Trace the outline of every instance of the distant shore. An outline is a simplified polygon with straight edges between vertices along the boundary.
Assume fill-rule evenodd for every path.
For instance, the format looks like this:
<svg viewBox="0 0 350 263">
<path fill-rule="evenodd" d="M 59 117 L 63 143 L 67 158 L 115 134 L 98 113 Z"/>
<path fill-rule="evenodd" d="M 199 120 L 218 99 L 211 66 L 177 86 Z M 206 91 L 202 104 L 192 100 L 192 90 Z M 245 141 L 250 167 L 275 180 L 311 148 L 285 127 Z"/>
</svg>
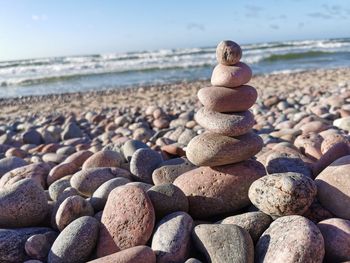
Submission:
<svg viewBox="0 0 350 263">
<path fill-rule="evenodd" d="M 0 99 L 0 117 L 3 119 L 39 114 L 45 114 L 45 115 L 70 112 L 79 113 L 90 111 L 98 110 L 102 108 L 108 109 L 113 108 L 138 106 L 140 107 L 154 105 L 163 106 L 167 104 L 178 103 L 183 102 L 196 104 L 197 100 L 196 93 L 201 87 L 210 86 L 210 80 L 203 81 L 183 82 L 180 83 L 133 87 L 122 89 L 118 88 L 99 91 L 82 92 L 21 97 L 17 98 L 6 98 Z M 350 68 L 341 68 L 339 69 L 331 69 L 309 70 L 301 72 L 282 74 L 255 75 L 249 84 L 257 88 L 260 94 L 258 102 L 263 100 L 277 93 L 280 96 L 287 96 L 289 91 L 295 91 L 299 89 L 305 89 L 316 90 L 322 93 L 338 86 L 350 85 Z"/>
</svg>

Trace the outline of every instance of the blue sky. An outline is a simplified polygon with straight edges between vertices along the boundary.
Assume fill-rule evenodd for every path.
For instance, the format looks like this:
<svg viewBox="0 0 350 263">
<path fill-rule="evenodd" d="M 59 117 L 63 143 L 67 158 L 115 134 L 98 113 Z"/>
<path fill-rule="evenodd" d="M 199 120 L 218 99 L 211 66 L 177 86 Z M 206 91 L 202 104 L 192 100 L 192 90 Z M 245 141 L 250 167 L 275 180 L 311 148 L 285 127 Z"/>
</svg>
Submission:
<svg viewBox="0 0 350 263">
<path fill-rule="evenodd" d="M 312 39 L 342 37 L 350 37 L 350 0 L 334 0 L 330 1 L 314 0 L 242 0 L 212 1 L 178 0 L 174 1 L 158 0 L 140 1 L 130 0 L 116 1 L 98 0 L 59 0 L 55 1 L 41 0 L 3 0 L 0 4 L 0 60 L 8 60 L 39 57 L 104 53 L 184 47 L 197 47 L 214 45 L 223 39 L 231 39 L 241 43 L 246 43 L 300 39 Z"/>
</svg>

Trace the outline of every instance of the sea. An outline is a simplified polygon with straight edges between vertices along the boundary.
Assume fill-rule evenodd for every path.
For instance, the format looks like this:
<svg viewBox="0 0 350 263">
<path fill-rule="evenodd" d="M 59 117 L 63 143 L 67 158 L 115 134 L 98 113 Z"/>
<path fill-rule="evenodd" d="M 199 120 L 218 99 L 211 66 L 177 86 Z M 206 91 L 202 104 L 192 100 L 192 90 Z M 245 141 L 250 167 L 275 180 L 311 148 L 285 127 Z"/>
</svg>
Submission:
<svg viewBox="0 0 350 263">
<path fill-rule="evenodd" d="M 210 78 L 212 70 L 216 63 L 215 52 L 215 46 L 210 47 L 167 49 L 122 53 L 98 54 L 41 58 L 10 61 L 0 61 L 0 98 L 19 97 L 33 95 L 40 95 L 58 93 L 80 92 L 113 89 L 121 89 L 127 87 L 136 87 L 144 85 L 164 84 L 185 81 L 205 80 Z M 254 74 L 269 74 L 298 72 L 312 69 L 350 67 L 350 38 L 339 38 L 335 39 L 271 42 L 241 45 L 243 50 L 242 61 L 250 65 Z"/>
</svg>

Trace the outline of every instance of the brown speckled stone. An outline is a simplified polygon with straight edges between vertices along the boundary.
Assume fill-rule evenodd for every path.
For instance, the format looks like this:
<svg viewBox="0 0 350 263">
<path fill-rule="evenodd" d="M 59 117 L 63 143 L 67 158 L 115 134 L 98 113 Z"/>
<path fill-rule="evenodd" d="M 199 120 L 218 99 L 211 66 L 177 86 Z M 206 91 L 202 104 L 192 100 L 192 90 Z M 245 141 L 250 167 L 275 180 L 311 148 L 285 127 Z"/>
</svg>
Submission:
<svg viewBox="0 0 350 263">
<path fill-rule="evenodd" d="M 255 248 L 255 263 L 273 263 L 277 262 L 292 263 L 298 262 L 309 263 L 322 263 L 325 251 L 324 250 L 324 241 L 321 232 L 313 222 L 301 216 L 294 215 L 292 216 L 287 216 L 279 218 L 273 222 L 260 238 Z"/>
<path fill-rule="evenodd" d="M 214 167 L 200 167 L 183 174 L 176 179 L 174 183 L 177 186 L 183 191 L 188 198 L 189 204 L 189 214 L 195 218 L 201 219 L 206 218 L 224 213 L 233 212 L 248 205 L 249 205 L 248 190 L 251 184 L 256 180 L 265 175 L 265 170 L 262 164 L 253 160 L 248 160 L 236 164 Z"/>
<path fill-rule="evenodd" d="M 82 168 L 84 169 L 88 168 L 105 167 L 120 167 L 123 161 L 123 158 L 120 153 L 114 151 L 108 150 L 103 150 L 105 151 L 100 151 L 95 153 L 91 156 L 83 163 Z"/>
<path fill-rule="evenodd" d="M 249 111 L 238 112 L 232 113 L 222 113 L 213 111 L 203 107 L 199 109 L 195 116 L 195 118 L 199 125 L 200 125 L 209 131 L 217 133 L 222 135 L 233 136 L 237 136 L 242 135 L 246 133 L 254 126 L 255 122 L 253 114 Z"/>
<path fill-rule="evenodd" d="M 285 216 L 289 215 L 302 214 L 309 208 L 315 197 L 317 192 L 317 188 L 312 179 L 301 174 L 295 173 L 278 173 L 265 176 L 257 180 L 250 186 L 249 193 L 249 197 L 252 203 L 263 212 L 272 216 Z"/>
<path fill-rule="evenodd" d="M 44 188 L 46 187 L 46 178 L 50 170 L 50 166 L 48 164 L 40 162 L 41 163 L 35 163 L 20 167 L 10 171 L 3 175 L 0 180 L 0 188 L 1 188 L 7 185 L 10 185 L 22 179 L 27 178 L 34 180 L 36 182 Z"/>
<path fill-rule="evenodd" d="M 238 226 L 234 225 L 208 224 L 202 224 L 195 227 L 192 234 L 195 245 L 207 258 L 208 262 L 217 263 L 227 263 L 231 262 L 240 263 L 254 263 L 254 247 L 253 242 L 248 232 L 244 229 Z"/>
<path fill-rule="evenodd" d="M 211 83 L 214 86 L 221 86 L 230 88 L 234 88 L 240 86 L 249 82 L 252 76 L 252 71 L 248 65 L 242 62 L 238 62 L 238 63 L 232 66 L 228 66 L 220 64 L 217 65 L 212 72 Z"/>
<path fill-rule="evenodd" d="M 242 214 L 228 217 L 218 222 L 218 223 L 223 224 L 233 224 L 241 227 L 248 231 L 251 236 L 254 243 L 256 243 L 262 234 L 269 226 L 272 221 L 272 218 L 263 212 L 258 211 L 256 212 L 249 212 Z"/>
<path fill-rule="evenodd" d="M 73 163 L 63 163 L 59 164 L 52 169 L 47 177 L 47 184 L 50 185 L 57 180 L 68 175 L 72 175 L 78 171 L 80 169 Z"/>
<path fill-rule="evenodd" d="M 338 159 L 331 164 L 325 169 L 316 177 L 315 182 L 317 186 L 318 193 L 317 194 L 318 199 L 322 206 L 324 207 L 336 216 L 345 219 L 350 219 L 350 155 L 347 155 Z"/>
<path fill-rule="evenodd" d="M 91 156 L 94 154 L 90 151 L 86 150 L 82 150 L 72 154 L 63 161 L 66 162 L 74 163 L 76 166 L 81 167 L 86 160 Z"/>
<path fill-rule="evenodd" d="M 145 192 L 140 188 L 133 186 L 120 186 L 113 190 L 110 194 L 103 212 L 101 222 L 103 225 L 100 231 L 100 236 L 97 248 L 97 253 L 98 257 L 105 256 L 117 252 L 121 250 L 140 245 L 145 245 L 151 236 L 155 222 L 155 213 L 151 201 Z"/>
<path fill-rule="evenodd" d="M 56 221 L 56 224 L 59 230 L 61 231 L 69 224 L 76 219 L 82 216 L 92 216 L 94 215 L 94 211 L 90 203 L 80 196 L 76 195 L 75 196 L 71 196 L 65 199 L 60 205 L 58 209 L 55 217 Z"/>
<path fill-rule="evenodd" d="M 137 246 L 126 249 L 110 255 L 103 257 L 97 259 L 92 261 L 89 261 L 89 263 L 156 263 L 156 258 L 155 254 L 151 248 L 141 245 L 143 246 Z"/>
<path fill-rule="evenodd" d="M 42 187 L 37 185 L 32 179 L 24 179 L 0 190 L 0 227 L 5 228 L 35 226 L 41 223 L 44 219 L 48 211 L 47 197 Z"/>
<path fill-rule="evenodd" d="M 242 56 L 242 52 L 241 48 L 236 42 L 228 40 L 224 40 L 226 41 L 222 41 L 217 45 L 216 52 L 216 56 L 218 63 L 225 65 L 232 65 L 236 64 L 240 60 Z"/>
<path fill-rule="evenodd" d="M 253 86 L 244 85 L 233 89 L 222 87 L 207 87 L 203 88 L 198 91 L 198 98 L 205 108 L 213 111 L 220 112 L 236 112 L 245 111 L 252 107 L 255 102 L 257 98 L 257 91 Z"/>
<path fill-rule="evenodd" d="M 348 220 L 337 218 L 332 218 L 319 222 L 317 226 L 320 230 L 323 236 L 325 244 L 325 258 L 326 262 L 342 262 L 350 260 L 350 221 Z"/>
<path fill-rule="evenodd" d="M 189 144 L 186 151 L 187 158 L 194 164 L 198 166 L 217 166 L 235 163 L 249 159 L 261 150 L 263 145 L 262 139 L 257 135 L 251 132 L 234 138 L 210 132 L 206 132 L 195 137 Z"/>
</svg>

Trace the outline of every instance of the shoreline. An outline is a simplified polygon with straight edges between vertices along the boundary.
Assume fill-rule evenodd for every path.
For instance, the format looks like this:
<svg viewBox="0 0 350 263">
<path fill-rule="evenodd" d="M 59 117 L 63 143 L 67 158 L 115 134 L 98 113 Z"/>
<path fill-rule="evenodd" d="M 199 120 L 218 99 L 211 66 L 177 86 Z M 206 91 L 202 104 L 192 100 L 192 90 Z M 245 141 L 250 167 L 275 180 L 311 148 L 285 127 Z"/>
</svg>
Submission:
<svg viewBox="0 0 350 263">
<path fill-rule="evenodd" d="M 192 104 L 197 102 L 196 93 L 201 87 L 210 86 L 209 79 L 190 82 L 185 81 L 176 83 L 152 85 L 147 85 L 135 87 L 119 88 L 95 91 L 53 94 L 0 99 L 1 118 L 25 116 L 29 114 L 51 114 L 69 112 L 80 113 L 89 110 L 98 110 L 105 108 L 127 107 L 138 106 L 147 106 L 154 105 L 161 106 L 166 100 L 172 102 L 190 100 Z M 280 96 L 286 96 L 289 92 L 301 87 L 324 92 L 335 83 L 340 86 L 349 81 L 345 76 L 350 75 L 350 68 L 338 68 L 336 69 L 327 69 L 307 70 L 299 72 L 255 75 L 248 84 L 256 87 L 259 93 L 259 98 L 258 102 L 265 99 L 277 90 Z"/>
</svg>

